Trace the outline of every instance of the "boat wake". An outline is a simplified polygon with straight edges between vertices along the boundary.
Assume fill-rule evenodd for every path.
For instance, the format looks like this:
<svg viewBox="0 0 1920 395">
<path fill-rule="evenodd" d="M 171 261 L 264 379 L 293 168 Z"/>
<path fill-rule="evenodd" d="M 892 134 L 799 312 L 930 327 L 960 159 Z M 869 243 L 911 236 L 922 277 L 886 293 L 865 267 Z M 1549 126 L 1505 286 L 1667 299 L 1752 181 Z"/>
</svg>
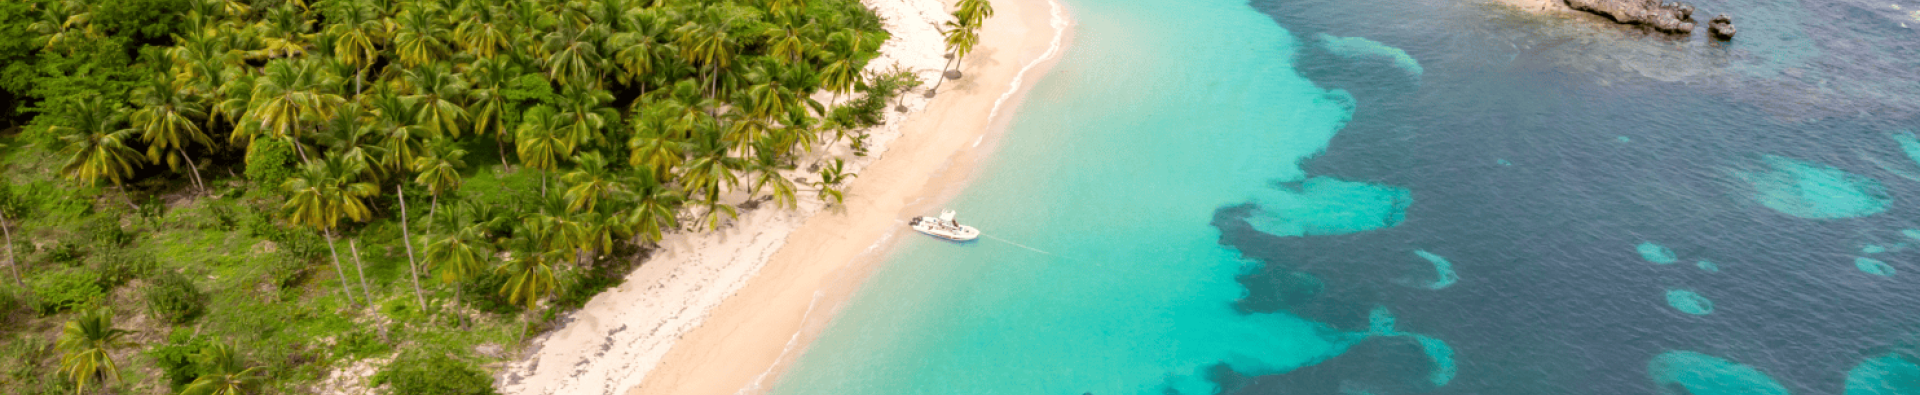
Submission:
<svg viewBox="0 0 1920 395">
<path fill-rule="evenodd" d="M 990 235 L 983 235 L 983 237 L 1005 243 L 1022 248 L 1050 256 L 1056 256 L 1055 254 L 1029 246 L 1008 240 Z"/>
</svg>

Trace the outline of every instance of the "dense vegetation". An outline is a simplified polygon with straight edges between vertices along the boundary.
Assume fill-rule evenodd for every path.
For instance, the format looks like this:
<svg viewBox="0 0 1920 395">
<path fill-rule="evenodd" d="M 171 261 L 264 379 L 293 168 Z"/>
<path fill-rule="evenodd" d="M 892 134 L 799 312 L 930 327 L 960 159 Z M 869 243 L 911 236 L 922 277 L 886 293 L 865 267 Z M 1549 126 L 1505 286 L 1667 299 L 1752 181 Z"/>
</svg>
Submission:
<svg viewBox="0 0 1920 395">
<path fill-rule="evenodd" d="M 848 174 L 830 146 L 864 153 L 862 129 L 877 124 L 891 97 L 920 84 L 909 72 L 862 73 L 886 37 L 876 16 L 855 0 L 0 0 L 0 159 L 8 174 L 0 187 L 0 222 L 9 270 L 0 297 L 0 392 L 19 394 L 98 392 L 229 394 L 306 392 L 329 372 L 363 362 L 379 367 L 378 381 L 393 393 L 490 393 L 482 365 L 553 319 L 555 307 L 578 306 L 595 293 L 615 285 L 641 254 L 668 232 L 720 228 L 744 209 L 795 206 L 807 199 L 837 202 Z"/>
</svg>

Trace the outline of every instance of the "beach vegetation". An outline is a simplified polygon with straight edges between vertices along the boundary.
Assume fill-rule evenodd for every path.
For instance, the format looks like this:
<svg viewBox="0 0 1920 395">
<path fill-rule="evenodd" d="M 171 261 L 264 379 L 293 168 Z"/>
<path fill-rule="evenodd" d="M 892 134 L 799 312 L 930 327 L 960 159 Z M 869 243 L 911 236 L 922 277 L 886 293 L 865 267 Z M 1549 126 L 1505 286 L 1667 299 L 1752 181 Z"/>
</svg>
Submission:
<svg viewBox="0 0 1920 395">
<path fill-rule="evenodd" d="M 81 314 L 66 323 L 55 346 L 60 352 L 59 370 L 65 378 L 71 382 L 75 393 L 86 393 L 91 384 L 96 391 L 108 381 L 117 381 L 121 378 L 120 369 L 111 354 L 125 344 L 123 338 L 127 331 L 115 328 L 111 312 L 105 309 L 95 309 Z"/>
<path fill-rule="evenodd" d="M 957 65 L 961 64 L 965 56 L 971 53 L 978 44 L 980 39 L 979 32 L 987 19 L 993 16 L 994 11 L 989 0 L 961 0 L 956 3 L 956 10 L 952 12 L 953 19 L 942 23 L 940 29 L 947 52 L 948 63 L 943 69 L 943 79 L 957 79 L 962 75 Z M 939 82 L 934 88 L 938 88 Z M 930 90 L 929 95 L 934 91 Z"/>
<path fill-rule="evenodd" d="M 630 0 L 489 2 L 473 0 L 23 0 L 0 2 L 0 167 L 0 228 L 9 280 L 0 282 L 0 346 L 8 351 L 0 393 L 304 393 L 332 372 L 356 364 L 377 364 L 382 390 L 394 393 L 492 393 L 484 366 L 514 353 L 469 354 L 483 343 L 511 350 L 559 314 L 616 285 L 667 234 L 724 228 L 745 210 L 792 208 L 843 201 L 847 154 L 865 155 L 865 129 L 881 124 L 888 102 L 920 83 L 909 71 L 868 67 L 888 37 L 876 15 L 857 0 L 763 1 Z"/>
</svg>

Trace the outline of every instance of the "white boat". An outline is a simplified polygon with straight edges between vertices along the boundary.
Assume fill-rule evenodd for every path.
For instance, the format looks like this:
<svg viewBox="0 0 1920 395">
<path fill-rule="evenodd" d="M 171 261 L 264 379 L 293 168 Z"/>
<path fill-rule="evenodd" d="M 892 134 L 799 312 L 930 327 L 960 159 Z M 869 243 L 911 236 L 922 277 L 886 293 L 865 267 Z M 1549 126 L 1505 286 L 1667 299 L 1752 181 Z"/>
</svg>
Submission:
<svg viewBox="0 0 1920 395">
<path fill-rule="evenodd" d="M 958 224 L 955 219 L 956 213 L 952 210 L 944 210 L 939 217 L 917 217 L 909 221 L 909 225 L 915 230 L 932 236 L 954 241 L 967 241 L 975 239 L 980 236 L 979 230 L 970 226 Z"/>
</svg>

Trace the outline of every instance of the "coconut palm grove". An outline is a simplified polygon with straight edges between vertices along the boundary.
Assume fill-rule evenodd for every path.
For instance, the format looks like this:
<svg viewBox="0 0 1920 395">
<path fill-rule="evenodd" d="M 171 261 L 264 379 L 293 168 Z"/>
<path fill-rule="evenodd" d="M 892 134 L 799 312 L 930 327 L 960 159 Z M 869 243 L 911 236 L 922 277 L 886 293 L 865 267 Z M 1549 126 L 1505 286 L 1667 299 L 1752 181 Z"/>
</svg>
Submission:
<svg viewBox="0 0 1920 395">
<path fill-rule="evenodd" d="M 0 294 L 0 394 L 112 393 L 193 394 L 318 393 L 335 374 L 370 375 L 381 390 L 401 394 L 493 394 L 487 364 L 506 359 L 560 315 L 618 282 L 665 234 L 719 229 L 744 211 L 789 209 L 806 202 L 837 203 L 848 178 L 847 155 L 866 155 L 863 129 L 879 124 L 894 97 L 923 84 L 907 70 L 868 65 L 888 36 L 876 15 L 856 0 L 19 0 L 0 2 L 0 209 L 7 269 Z M 981 17 L 951 28 L 949 44 L 972 48 Z"/>
</svg>

